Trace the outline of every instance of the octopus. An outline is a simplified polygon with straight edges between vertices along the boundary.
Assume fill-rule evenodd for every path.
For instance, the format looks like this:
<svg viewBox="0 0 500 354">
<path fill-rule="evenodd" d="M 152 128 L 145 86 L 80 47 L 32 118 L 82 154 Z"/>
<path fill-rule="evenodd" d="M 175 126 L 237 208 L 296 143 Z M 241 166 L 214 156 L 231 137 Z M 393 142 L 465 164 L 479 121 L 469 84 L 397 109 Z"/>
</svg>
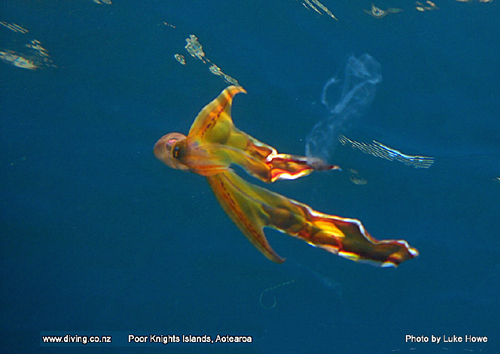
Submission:
<svg viewBox="0 0 500 354">
<path fill-rule="evenodd" d="M 348 259 L 383 267 L 396 267 L 403 262 L 418 256 L 418 251 L 403 240 L 377 240 L 371 236 L 359 220 L 321 213 L 304 204 L 250 183 L 235 173 L 231 166 L 236 165 L 240 167 L 251 176 L 268 183 L 280 180 L 293 180 L 310 174 L 315 171 L 340 170 L 338 166 L 330 165 L 319 159 L 278 153 L 276 149 L 256 139 L 235 127 L 231 115 L 232 98 L 239 93 L 247 93 L 241 86 L 228 86 L 218 97 L 203 108 L 196 118 L 187 135 L 175 132 L 167 134 L 160 138 L 154 146 L 154 155 L 168 167 L 186 172 L 191 172 L 205 177 L 222 208 L 245 236 L 263 255 L 274 262 L 281 263 L 286 261 L 274 251 L 265 236 L 264 228 L 271 228 L 302 240 L 311 245 Z"/>
</svg>

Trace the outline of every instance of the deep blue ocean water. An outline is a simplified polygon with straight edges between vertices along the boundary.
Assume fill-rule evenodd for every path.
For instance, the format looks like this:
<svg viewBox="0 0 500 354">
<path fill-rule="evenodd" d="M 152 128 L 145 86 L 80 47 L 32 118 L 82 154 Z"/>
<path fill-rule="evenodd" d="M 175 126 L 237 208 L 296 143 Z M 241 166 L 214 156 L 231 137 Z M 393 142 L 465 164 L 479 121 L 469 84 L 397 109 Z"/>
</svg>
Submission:
<svg viewBox="0 0 500 354">
<path fill-rule="evenodd" d="M 392 7 L 404 10 L 378 19 L 362 11 L 371 7 L 371 1 L 322 1 L 339 20 L 317 13 L 300 1 L 115 1 L 109 5 L 86 1 L 5 1 L 0 4 L 0 22 L 22 26 L 27 34 L 0 26 L 0 53 L 16 53 L 41 65 L 37 70 L 24 69 L 5 59 L 0 62 L 1 209 L 0 222 L 0 334 L 2 353 L 50 351 L 58 347 L 41 345 L 41 334 L 113 334 L 113 345 L 96 347 L 101 351 L 132 352 L 167 347 L 125 344 L 127 334 L 252 335 L 252 345 L 167 344 L 168 350 L 319 353 L 456 352 L 498 352 L 500 348 L 500 225 L 500 88 L 499 3 L 436 1 L 437 10 L 417 11 L 413 1 L 375 3 L 381 9 Z M 336 75 L 341 78 L 348 56 L 368 53 L 381 64 L 383 79 L 367 112 L 343 132 L 350 138 L 369 143 L 375 140 L 406 154 L 432 156 L 436 162 L 426 170 L 388 161 L 336 144 L 330 160 L 344 170 L 315 174 L 303 179 L 279 182 L 265 187 L 302 202 L 321 212 L 360 219 L 374 237 L 381 239 L 406 239 L 421 255 L 397 268 L 377 268 L 343 259 L 272 230 L 265 231 L 272 246 L 287 261 L 281 265 L 270 262 L 251 245 L 222 211 L 203 177 L 169 169 L 155 158 L 151 150 L 158 138 L 171 131 L 187 132 L 198 111 L 229 85 L 184 49 L 186 37 L 196 34 L 208 59 L 238 81 L 249 93 L 235 97 L 232 116 L 237 127 L 284 152 L 303 156 L 308 132 L 329 114 L 320 101 L 324 83 Z M 442 343 L 453 336 L 487 337 L 487 343 Z M 51 61 L 25 46 L 35 39 L 46 49 Z M 442 338 L 439 344 L 407 341 L 407 335 Z M 351 183 L 349 168 L 369 183 L 361 185 Z M 87 353 L 90 346 L 78 345 L 69 349 Z M 183 54 L 186 66 L 176 61 L 173 54 Z"/>
</svg>

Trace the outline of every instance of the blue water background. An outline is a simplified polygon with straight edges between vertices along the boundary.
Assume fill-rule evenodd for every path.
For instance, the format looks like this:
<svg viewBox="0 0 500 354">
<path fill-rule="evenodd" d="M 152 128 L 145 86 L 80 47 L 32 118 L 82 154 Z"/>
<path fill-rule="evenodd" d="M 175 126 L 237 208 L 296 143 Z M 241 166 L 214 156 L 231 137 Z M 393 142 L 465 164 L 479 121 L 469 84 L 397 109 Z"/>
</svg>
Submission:
<svg viewBox="0 0 500 354">
<path fill-rule="evenodd" d="M 500 42 L 499 3 L 436 2 L 439 11 L 418 12 L 411 1 L 376 3 L 380 8 L 399 7 L 405 10 L 378 20 L 361 11 L 371 7 L 370 1 L 322 1 L 340 20 L 307 9 L 298 1 L 115 1 L 110 6 L 83 1 L 1 1 L 0 20 L 28 28 L 27 37 L 39 39 L 57 66 L 31 71 L 0 62 L 1 205 L 0 226 L 0 330 L 3 348 L 9 352 L 46 351 L 40 344 L 40 331 L 158 331 L 167 334 L 252 334 L 253 345 L 226 348 L 252 352 L 457 352 L 500 351 L 500 250 L 500 107 Z M 233 120 L 240 129 L 284 152 L 303 155 L 307 132 L 328 114 L 319 101 L 325 81 L 341 71 L 349 55 L 368 53 L 381 63 L 383 79 L 371 108 L 346 135 L 367 142 L 376 140 L 409 154 L 433 156 L 436 163 L 429 169 L 417 169 L 338 146 L 330 161 L 343 167 L 344 172 L 317 173 L 299 180 L 274 183 L 266 187 L 307 204 L 321 212 L 359 219 L 377 239 L 404 239 L 420 251 L 420 257 L 402 264 L 398 269 L 381 269 L 345 260 L 272 230 L 265 231 L 272 246 L 287 261 L 282 265 L 272 263 L 255 250 L 223 212 L 203 177 L 169 169 L 153 157 L 152 148 L 158 138 L 171 131 L 187 132 L 198 111 L 228 85 L 221 78 L 210 73 L 207 65 L 189 55 L 184 48 L 188 35 L 197 35 L 208 58 L 249 92 L 234 99 Z M 406 343 L 405 335 L 488 336 L 488 343 Z M 17 40 L 12 31 L 1 27 L 0 47 L 5 48 Z M 350 182 L 348 168 L 354 169 L 369 182 L 361 186 Z M 176 53 L 186 56 L 185 67 L 173 59 Z M 209 348 L 178 346 L 178 350 Z"/>
</svg>

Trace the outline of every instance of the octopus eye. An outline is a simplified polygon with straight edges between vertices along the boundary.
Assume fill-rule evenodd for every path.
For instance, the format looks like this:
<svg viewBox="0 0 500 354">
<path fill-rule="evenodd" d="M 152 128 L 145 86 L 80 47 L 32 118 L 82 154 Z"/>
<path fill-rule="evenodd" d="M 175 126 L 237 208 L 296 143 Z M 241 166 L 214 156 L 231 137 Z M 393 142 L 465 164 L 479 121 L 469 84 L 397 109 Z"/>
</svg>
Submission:
<svg viewBox="0 0 500 354">
<path fill-rule="evenodd" d="M 180 148 L 179 146 L 175 146 L 173 149 L 173 156 L 174 158 L 178 158 L 180 154 Z"/>
</svg>

